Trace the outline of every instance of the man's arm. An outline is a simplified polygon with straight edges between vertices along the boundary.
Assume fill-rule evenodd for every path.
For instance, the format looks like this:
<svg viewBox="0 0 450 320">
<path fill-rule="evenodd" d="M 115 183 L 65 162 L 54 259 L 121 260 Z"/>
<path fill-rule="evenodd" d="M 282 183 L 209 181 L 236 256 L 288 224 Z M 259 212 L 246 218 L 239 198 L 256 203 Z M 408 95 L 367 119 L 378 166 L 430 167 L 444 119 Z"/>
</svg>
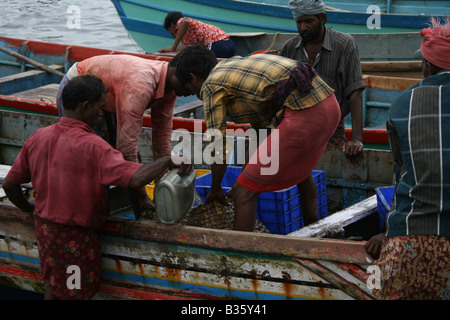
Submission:
<svg viewBox="0 0 450 320">
<path fill-rule="evenodd" d="M 227 165 L 226 163 L 222 164 L 218 164 L 214 163 L 212 164 L 211 165 L 211 170 L 212 180 L 210 193 L 206 196 L 205 202 L 209 202 L 218 199 L 222 201 L 225 201 L 225 196 L 221 183 L 225 174 L 227 169 Z"/>
<path fill-rule="evenodd" d="M 4 182 L 3 182 L 2 186 L 9 200 L 21 210 L 29 213 L 33 213 L 34 209 L 34 205 L 28 201 L 24 194 L 20 185 L 12 182 L 5 178 Z"/>
<path fill-rule="evenodd" d="M 172 138 L 173 118 L 173 112 L 177 97 L 174 95 L 172 96 L 168 96 L 151 102 L 150 106 L 152 123 L 152 145 L 153 157 L 155 160 L 162 156 L 169 155 L 171 154 L 172 145 L 171 136 Z"/>
<path fill-rule="evenodd" d="M 135 190 L 143 187 L 147 184 L 152 181 L 161 173 L 168 168 L 169 168 L 172 163 L 170 156 L 164 156 L 155 161 L 154 162 L 142 165 L 133 175 L 130 180 L 128 184 L 128 188 Z"/>
<path fill-rule="evenodd" d="M 355 90 L 350 96 L 350 107 L 352 123 L 352 139 L 345 144 L 344 149 L 345 154 L 350 155 L 356 155 L 363 151 L 363 144 L 362 140 L 363 134 L 363 123 L 362 100 L 362 90 Z"/>
<path fill-rule="evenodd" d="M 186 18 L 184 18 L 180 24 L 173 44 L 174 45 L 165 47 L 157 51 L 157 53 L 172 52 L 178 52 L 182 50 L 185 46 L 183 45 L 179 45 L 187 31 L 188 31 L 190 25 L 190 21 Z"/>
<path fill-rule="evenodd" d="M 167 169 L 171 168 L 174 165 L 171 159 L 171 156 L 164 156 L 151 163 L 145 164 L 140 167 L 133 175 L 130 180 L 128 184 L 128 188 L 135 190 L 143 187 L 147 184 L 152 181 Z M 179 171 L 179 174 L 183 174 L 192 170 L 192 164 L 181 164 Z"/>
</svg>

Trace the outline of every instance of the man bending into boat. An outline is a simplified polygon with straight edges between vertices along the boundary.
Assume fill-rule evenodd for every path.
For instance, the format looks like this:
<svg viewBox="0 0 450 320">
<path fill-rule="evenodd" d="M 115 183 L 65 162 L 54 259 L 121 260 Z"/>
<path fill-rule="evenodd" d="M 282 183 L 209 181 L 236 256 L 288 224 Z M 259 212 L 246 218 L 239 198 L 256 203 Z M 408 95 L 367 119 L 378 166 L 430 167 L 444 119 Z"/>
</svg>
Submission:
<svg viewBox="0 0 450 320">
<path fill-rule="evenodd" d="M 104 140 L 93 132 L 93 128 L 102 114 L 106 90 L 100 79 L 89 75 L 75 78 L 68 83 L 62 93 L 66 114 L 58 124 L 36 130 L 27 140 L 3 183 L 3 187 L 8 197 L 14 204 L 25 212 L 34 213 L 35 229 L 44 281 L 46 285 L 45 299 L 91 299 L 99 289 L 101 274 L 101 248 L 95 230 L 103 225 L 107 212 L 106 187 L 112 185 L 119 186 L 129 189 L 137 189 L 143 187 L 172 165 L 171 156 L 164 156 L 149 165 L 124 160 L 123 155 Z M 24 197 L 20 184 L 32 182 L 36 195 L 35 204 L 31 203 Z M 67 286 L 67 281 L 77 268 L 80 275 L 79 286 Z M 182 165 L 180 173 L 191 168 Z"/>
<path fill-rule="evenodd" d="M 236 123 L 250 123 L 254 129 L 272 128 L 272 121 L 276 115 L 280 122 L 271 135 L 263 142 L 250 160 L 232 188 L 232 194 L 235 205 L 235 215 L 234 230 L 252 231 L 255 225 L 257 200 L 260 193 L 280 190 L 298 184 L 309 175 L 324 152 L 326 144 L 334 132 L 340 120 L 340 110 L 332 89 L 321 79 L 309 64 L 299 64 L 292 59 L 266 54 L 256 55 L 244 58 L 234 57 L 217 63 L 216 57 L 206 48 L 199 46 L 190 46 L 181 52 L 177 69 L 177 77 L 190 93 L 196 94 L 204 103 L 205 120 L 208 130 L 218 130 L 225 136 L 227 115 Z M 224 176 L 227 166 L 216 162 L 211 165 L 212 173 L 211 191 L 206 201 L 224 197 L 224 192 L 220 184 Z M 275 133 L 279 139 L 279 153 L 272 156 L 278 156 L 277 171 L 268 175 L 263 173 L 272 164 L 263 164 L 258 154 L 271 155 L 272 139 Z M 306 213 L 303 218 L 307 224 L 312 218 Z M 312 199 L 301 199 L 306 202 Z"/>
<path fill-rule="evenodd" d="M 87 75 L 93 75 L 101 79 L 108 91 L 105 101 L 102 120 L 99 125 L 95 125 L 95 131 L 122 153 L 125 159 L 134 162 L 139 162 L 138 145 L 139 136 L 142 130 L 143 115 L 147 109 L 151 109 L 152 125 L 152 150 L 154 159 L 171 154 L 171 139 L 173 115 L 173 110 L 177 97 L 185 94 L 177 85 L 175 74 L 177 57 L 173 58 L 171 62 L 152 60 L 129 55 L 101 55 L 86 59 L 73 65 L 61 82 L 57 96 L 57 106 L 59 115 L 63 117 L 65 113 L 65 107 L 61 98 L 62 90 L 68 82 L 78 76 Z M 151 209 L 155 206 L 148 197 L 144 188 L 129 194 L 130 201 L 137 219 L 143 207 Z"/>
</svg>

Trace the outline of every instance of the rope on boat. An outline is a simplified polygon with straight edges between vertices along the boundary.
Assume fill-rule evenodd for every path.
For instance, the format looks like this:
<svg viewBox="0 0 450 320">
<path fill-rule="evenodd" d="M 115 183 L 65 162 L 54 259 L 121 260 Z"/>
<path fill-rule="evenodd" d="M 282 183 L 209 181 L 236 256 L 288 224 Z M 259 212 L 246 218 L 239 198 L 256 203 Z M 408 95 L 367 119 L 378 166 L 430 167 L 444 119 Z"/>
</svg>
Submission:
<svg viewBox="0 0 450 320">
<path fill-rule="evenodd" d="M 278 51 L 270 49 L 274 46 L 276 39 L 280 33 L 278 31 L 274 36 L 271 44 L 268 49 L 263 50 L 259 50 L 252 53 L 250 55 L 260 54 L 271 53 L 275 53 Z"/>
</svg>

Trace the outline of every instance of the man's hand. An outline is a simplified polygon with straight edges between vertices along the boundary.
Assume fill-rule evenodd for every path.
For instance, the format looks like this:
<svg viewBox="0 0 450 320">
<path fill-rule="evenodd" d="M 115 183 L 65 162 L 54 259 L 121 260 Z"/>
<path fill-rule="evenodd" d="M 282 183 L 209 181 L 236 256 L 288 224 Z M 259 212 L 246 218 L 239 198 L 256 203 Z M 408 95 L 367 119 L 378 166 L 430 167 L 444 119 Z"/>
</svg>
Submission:
<svg viewBox="0 0 450 320">
<path fill-rule="evenodd" d="M 183 163 L 179 166 L 176 166 L 180 168 L 178 174 L 180 175 L 182 174 L 191 172 L 193 169 L 193 165 L 191 164 L 187 164 Z"/>
<path fill-rule="evenodd" d="M 34 201 L 30 202 L 28 200 L 25 196 L 20 185 L 12 182 L 5 178 L 3 182 L 2 187 L 10 201 L 16 206 L 23 211 L 32 214 L 34 211 Z"/>
<path fill-rule="evenodd" d="M 166 47 L 165 47 L 157 51 L 156 53 L 160 53 L 173 52 L 177 50 L 173 50 L 173 48 L 169 46 L 168 46 Z"/>
<path fill-rule="evenodd" d="M 141 206 L 142 206 L 147 209 L 154 210 L 155 210 L 155 206 L 153 202 L 148 196 L 145 188 L 142 188 L 135 191 L 136 195 Z"/>
<path fill-rule="evenodd" d="M 367 241 L 365 245 L 365 249 L 367 254 L 375 260 L 379 258 L 381 251 L 384 238 L 385 240 L 385 236 L 384 232 L 374 236 Z"/>
<path fill-rule="evenodd" d="M 358 140 L 354 140 L 356 141 L 347 141 L 344 146 L 343 149 L 344 153 L 347 155 L 352 156 L 357 155 L 363 151 L 364 146 L 362 142 Z"/>
<path fill-rule="evenodd" d="M 223 203 L 226 203 L 225 193 L 224 192 L 221 186 L 220 188 L 215 190 L 211 189 L 210 193 L 206 196 L 205 201 L 205 203 L 208 203 L 213 201 L 217 199 L 218 200 Z"/>
</svg>

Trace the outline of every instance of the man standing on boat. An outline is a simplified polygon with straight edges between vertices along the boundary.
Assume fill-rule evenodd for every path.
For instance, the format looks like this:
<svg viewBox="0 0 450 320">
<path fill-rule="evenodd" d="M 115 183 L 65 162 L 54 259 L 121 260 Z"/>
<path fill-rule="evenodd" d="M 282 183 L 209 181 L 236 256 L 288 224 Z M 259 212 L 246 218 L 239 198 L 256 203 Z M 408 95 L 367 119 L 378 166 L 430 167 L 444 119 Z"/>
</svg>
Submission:
<svg viewBox="0 0 450 320">
<path fill-rule="evenodd" d="M 147 109 L 151 109 L 152 125 L 152 151 L 154 160 L 171 154 L 171 139 L 173 115 L 173 110 L 177 96 L 181 96 L 185 93 L 174 83 L 177 57 L 173 58 L 170 62 L 146 59 L 130 55 L 100 55 L 82 61 L 73 65 L 61 82 L 57 96 L 57 108 L 60 116 L 65 116 L 65 110 L 61 98 L 62 90 L 68 82 L 78 76 L 87 75 L 93 75 L 101 79 L 108 91 L 103 112 L 102 120 L 95 128 L 96 132 L 123 154 L 125 160 L 140 162 L 138 151 L 138 141 L 142 128 L 143 115 Z M 146 194 L 145 187 L 129 195 L 137 219 L 142 207 L 153 209 L 153 204 Z"/>
<path fill-rule="evenodd" d="M 363 126 L 362 97 L 362 91 L 366 88 L 362 76 L 359 53 L 356 43 L 351 36 L 326 27 L 327 15 L 325 11 L 325 5 L 322 0 L 290 0 L 289 5 L 297 25 L 299 35 L 287 41 L 280 51 L 280 55 L 302 62 L 311 64 L 325 82 L 335 90 L 335 94 L 341 108 L 341 121 L 335 133 L 329 142 L 327 148 L 341 148 L 346 155 L 352 156 L 360 154 L 363 150 L 362 135 Z M 313 197 L 317 199 L 317 189 L 313 177 L 309 176 L 298 188 L 302 199 Z M 344 118 L 351 112 L 352 126 L 352 140 L 346 141 Z M 317 220 L 318 210 L 316 200 L 313 208 L 303 208 L 303 214 L 310 215 Z"/>
<path fill-rule="evenodd" d="M 93 76 L 88 75 L 75 78 L 66 85 L 62 93 L 66 115 L 56 124 L 37 130 L 28 138 L 10 170 L 2 186 L 11 202 L 24 211 L 34 214 L 35 229 L 44 281 L 46 285 L 45 299 L 91 299 L 99 289 L 101 276 L 101 248 L 95 230 L 103 225 L 107 212 L 106 187 L 112 185 L 133 189 L 142 188 L 172 165 L 171 156 L 163 156 L 148 165 L 124 160 L 123 155 L 95 133 L 93 129 L 102 114 L 106 92 L 101 80 Z M 36 195 L 35 204 L 28 201 L 22 192 L 21 185 L 31 182 Z M 182 166 L 180 172 L 190 169 L 190 166 Z M 72 275 L 79 280 L 69 281 Z"/>
<path fill-rule="evenodd" d="M 276 116 L 278 120 L 276 128 L 260 145 L 231 189 L 235 207 L 234 230 L 253 231 L 255 225 L 257 200 L 260 193 L 285 189 L 299 183 L 309 176 L 322 155 L 328 142 L 340 121 L 340 109 L 332 90 L 309 64 L 298 63 L 291 59 L 268 54 L 263 54 L 246 57 L 234 57 L 217 63 L 216 56 L 203 46 L 191 46 L 182 50 L 177 67 L 177 77 L 190 93 L 195 94 L 203 101 L 207 129 L 213 132 L 220 131 L 225 138 L 227 115 L 236 123 L 250 123 L 255 130 L 274 127 L 272 121 Z M 221 183 L 227 168 L 225 160 L 226 152 L 221 151 L 225 161 L 211 164 L 212 178 L 211 191 L 205 200 L 224 199 L 224 194 Z M 277 172 L 265 173 L 273 164 L 264 161 L 260 155 L 278 156 Z M 315 199 L 302 198 L 302 205 Z M 276 151 L 272 139 L 277 139 Z"/>
<path fill-rule="evenodd" d="M 298 28 L 299 35 L 287 41 L 280 51 L 280 55 L 294 59 L 300 62 L 310 63 L 317 71 L 323 80 L 335 90 L 336 97 L 341 107 L 341 114 L 342 120 L 330 143 L 343 149 L 347 155 L 355 155 L 362 151 L 363 147 L 362 140 L 362 91 L 366 88 L 362 76 L 359 53 L 356 43 L 350 35 L 325 27 L 327 17 L 323 0 L 291 0 L 289 4 Z M 343 119 L 350 113 L 352 117 L 352 140 L 346 142 Z"/>
<path fill-rule="evenodd" d="M 387 127 L 392 154 L 396 164 L 396 189 L 387 222 L 387 233 L 373 237 L 366 243 L 366 251 L 374 258 L 381 271 L 381 288 L 373 292 L 378 299 L 412 299 L 416 300 L 433 299 L 450 299 L 450 76 L 450 19 L 444 25 L 433 19 L 431 27 L 422 30 L 421 34 L 424 38 L 421 45 L 423 60 L 424 79 L 416 85 L 404 91 L 391 105 L 387 122 Z"/>
</svg>

